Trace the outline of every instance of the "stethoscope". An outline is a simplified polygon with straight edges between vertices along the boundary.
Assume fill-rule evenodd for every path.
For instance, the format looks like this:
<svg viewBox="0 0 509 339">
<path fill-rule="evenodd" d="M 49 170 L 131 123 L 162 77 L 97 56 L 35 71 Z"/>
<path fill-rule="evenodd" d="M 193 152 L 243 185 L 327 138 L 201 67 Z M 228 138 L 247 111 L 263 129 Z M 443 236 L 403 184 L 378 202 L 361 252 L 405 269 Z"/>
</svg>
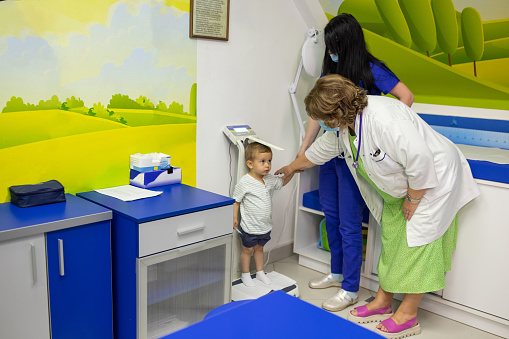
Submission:
<svg viewBox="0 0 509 339">
<path fill-rule="evenodd" d="M 361 143 L 362 133 L 362 113 L 358 116 L 360 116 L 360 123 L 359 132 L 358 143 L 356 159 L 354 163 L 353 162 L 353 166 L 356 170 L 359 166 L 358 162 L 359 156 Z"/>
</svg>

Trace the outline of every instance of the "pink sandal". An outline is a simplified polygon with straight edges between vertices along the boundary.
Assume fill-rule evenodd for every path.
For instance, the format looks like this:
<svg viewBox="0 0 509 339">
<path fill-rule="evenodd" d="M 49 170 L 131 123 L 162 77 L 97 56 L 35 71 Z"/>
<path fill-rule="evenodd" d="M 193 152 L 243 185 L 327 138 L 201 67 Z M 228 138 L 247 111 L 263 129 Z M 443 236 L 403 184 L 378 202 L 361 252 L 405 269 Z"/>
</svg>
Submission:
<svg viewBox="0 0 509 339">
<path fill-rule="evenodd" d="M 376 332 L 384 337 L 394 339 L 398 339 L 414 335 L 421 334 L 421 328 L 419 323 L 417 323 L 416 317 L 400 325 L 397 325 L 392 318 L 388 318 L 380 323 L 382 325 L 389 331 L 385 332 L 377 328 Z"/>
<path fill-rule="evenodd" d="M 347 319 L 355 323 L 368 323 L 372 322 L 381 321 L 391 317 L 393 313 L 390 306 L 383 308 L 371 311 L 367 309 L 366 305 L 365 305 L 354 308 L 357 310 L 357 316 L 353 315 L 350 310 Z"/>
</svg>

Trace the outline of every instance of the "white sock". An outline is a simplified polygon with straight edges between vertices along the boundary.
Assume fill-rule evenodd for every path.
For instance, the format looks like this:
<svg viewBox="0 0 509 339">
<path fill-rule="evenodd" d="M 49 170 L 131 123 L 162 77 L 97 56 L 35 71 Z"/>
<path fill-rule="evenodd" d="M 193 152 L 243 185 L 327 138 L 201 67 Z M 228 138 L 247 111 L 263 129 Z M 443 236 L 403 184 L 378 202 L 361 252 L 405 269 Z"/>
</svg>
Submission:
<svg viewBox="0 0 509 339">
<path fill-rule="evenodd" d="M 261 271 L 257 271 L 256 274 L 256 278 L 262 282 L 267 285 L 272 284 L 272 280 L 266 276 L 263 270 Z"/>
<path fill-rule="evenodd" d="M 255 287 L 256 285 L 251 277 L 250 273 L 242 273 L 241 279 L 245 286 L 246 285 L 248 287 Z"/>
</svg>

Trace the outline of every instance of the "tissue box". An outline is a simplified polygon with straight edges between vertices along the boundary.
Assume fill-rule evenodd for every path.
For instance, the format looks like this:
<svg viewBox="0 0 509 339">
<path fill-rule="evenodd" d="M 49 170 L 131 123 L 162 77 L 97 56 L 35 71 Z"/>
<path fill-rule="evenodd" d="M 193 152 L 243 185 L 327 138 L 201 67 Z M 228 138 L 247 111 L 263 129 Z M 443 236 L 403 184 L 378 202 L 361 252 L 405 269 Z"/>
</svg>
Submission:
<svg viewBox="0 0 509 339">
<path fill-rule="evenodd" d="M 181 168 L 176 167 L 171 167 L 168 169 L 163 170 L 147 171 L 144 172 L 131 169 L 130 172 L 130 183 L 131 185 L 143 188 L 149 188 L 166 185 L 173 184 L 181 183 L 182 177 Z"/>
<path fill-rule="evenodd" d="M 139 172 L 146 172 L 165 169 L 169 169 L 171 167 L 170 162 L 171 158 L 169 155 L 162 153 L 154 153 L 144 154 L 138 153 L 130 156 L 130 169 L 135 170 Z"/>
</svg>

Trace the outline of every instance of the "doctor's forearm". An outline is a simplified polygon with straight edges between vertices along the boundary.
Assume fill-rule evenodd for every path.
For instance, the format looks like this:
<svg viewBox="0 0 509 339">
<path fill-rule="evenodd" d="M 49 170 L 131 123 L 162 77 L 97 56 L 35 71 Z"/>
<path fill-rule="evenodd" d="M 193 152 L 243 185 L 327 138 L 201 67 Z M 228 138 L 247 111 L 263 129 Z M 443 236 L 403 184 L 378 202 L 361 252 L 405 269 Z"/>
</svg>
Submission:
<svg viewBox="0 0 509 339">
<path fill-rule="evenodd" d="M 305 154 L 303 154 L 296 159 L 289 165 L 290 169 L 294 172 L 298 170 L 301 170 L 309 168 L 316 166 L 316 164 L 315 164 L 308 159 Z"/>
</svg>

